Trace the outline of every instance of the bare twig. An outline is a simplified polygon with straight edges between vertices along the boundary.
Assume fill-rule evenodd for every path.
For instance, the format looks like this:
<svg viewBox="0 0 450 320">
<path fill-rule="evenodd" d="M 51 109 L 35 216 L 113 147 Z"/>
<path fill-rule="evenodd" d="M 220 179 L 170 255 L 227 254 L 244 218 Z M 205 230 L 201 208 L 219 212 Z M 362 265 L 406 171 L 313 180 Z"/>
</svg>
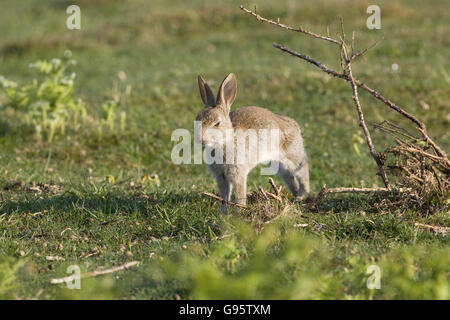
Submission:
<svg viewBox="0 0 450 320">
<path fill-rule="evenodd" d="M 334 188 L 326 189 L 325 187 L 325 194 L 346 193 L 361 193 L 366 194 L 370 193 L 387 194 L 391 193 L 394 191 L 391 189 L 383 188 L 379 187 L 373 188 L 364 188 L 344 187 L 337 187 L 339 188 Z"/>
<path fill-rule="evenodd" d="M 376 98 L 384 103 L 392 109 L 399 113 L 417 125 L 419 130 L 427 143 L 430 144 L 438 156 L 443 159 L 443 161 L 447 163 L 447 166 L 450 166 L 450 160 L 448 160 L 446 153 L 430 138 L 426 130 L 426 126 L 419 120 L 415 117 L 404 110 L 388 99 L 386 98 L 377 91 L 369 87 L 357 79 L 353 79 L 354 83 L 359 87 L 363 89 L 371 94 Z M 300 58 L 316 66 L 325 72 L 331 75 L 345 80 L 351 82 L 350 78 L 346 75 L 338 72 L 317 61 L 306 55 L 302 54 L 274 42 L 273 46 L 296 57 Z"/>
<path fill-rule="evenodd" d="M 339 45 L 339 41 L 336 40 L 329 37 L 314 33 L 310 31 L 303 29 L 302 27 L 296 28 L 291 27 L 287 25 L 283 24 L 278 21 L 274 21 L 270 19 L 267 19 L 252 11 L 247 9 L 241 5 L 240 9 L 249 14 L 255 17 L 257 20 L 271 24 L 285 29 L 291 31 L 303 33 L 313 37 L 316 38 L 331 42 Z"/>
<path fill-rule="evenodd" d="M 374 188 L 363 188 L 347 187 L 327 188 L 326 185 L 323 185 L 321 190 L 318 194 L 312 201 L 310 205 L 311 207 L 315 207 L 326 195 L 331 194 L 353 193 L 360 194 L 381 194 L 385 195 L 387 194 L 391 194 L 395 192 L 401 192 L 402 190 L 391 189 L 378 187 Z"/>
<path fill-rule="evenodd" d="M 241 6 L 242 10 L 259 20 L 288 30 L 298 32 L 333 43 L 339 47 L 341 71 L 337 71 L 305 54 L 297 52 L 280 44 L 273 43 L 274 47 L 293 56 L 301 59 L 315 66 L 325 73 L 349 82 L 352 89 L 352 96 L 358 115 L 360 124 L 369 150 L 378 167 L 378 172 L 386 188 L 341 188 L 327 189 L 325 185 L 310 205 L 315 206 L 326 194 L 335 193 L 359 193 L 394 194 L 392 198 L 385 197 L 379 205 L 386 207 L 395 206 L 404 206 L 410 208 L 412 203 L 423 213 L 433 212 L 437 208 L 445 208 L 449 206 L 445 202 L 432 200 L 435 199 L 446 199 L 448 189 L 450 185 L 450 160 L 447 155 L 433 140 L 428 134 L 425 124 L 417 118 L 400 107 L 380 93 L 354 77 L 351 62 L 376 46 L 383 39 L 381 39 L 362 51 L 355 50 L 355 40 L 353 32 L 351 40 L 351 53 L 348 52 L 343 22 L 341 18 L 341 32 L 338 39 L 333 39 L 327 29 L 327 36 L 313 33 L 302 28 L 293 28 L 278 21 L 267 19 Z M 405 129 L 386 121 L 375 127 L 393 136 L 395 141 L 398 145 L 387 148 L 383 153 L 377 153 L 368 128 L 365 122 L 364 115 L 358 93 L 359 88 L 368 92 L 375 98 L 413 123 L 420 134 L 414 135 Z M 388 169 L 402 169 L 400 178 L 396 179 L 395 187 L 391 188 L 384 166 L 389 156 L 394 156 L 395 163 L 388 162 Z"/>
<path fill-rule="evenodd" d="M 351 47 L 352 56 L 351 54 L 352 58 L 355 52 L 355 33 L 353 30 L 352 34 Z"/>
<path fill-rule="evenodd" d="M 275 43 L 272 45 L 275 47 L 290 54 L 300 58 L 310 63 L 315 65 L 325 72 L 332 75 L 346 80 L 350 82 L 352 86 L 353 93 L 353 97 L 357 110 L 359 117 L 361 127 L 366 138 L 366 142 L 369 148 L 370 152 L 376 163 L 378 167 L 380 175 L 386 187 L 390 189 L 390 185 L 386 174 L 384 170 L 381 162 L 376 151 L 371 138 L 370 133 L 365 122 L 364 117 L 361 106 L 359 101 L 356 82 L 353 76 L 351 66 L 351 62 L 348 56 L 344 42 L 340 43 L 341 49 L 341 55 L 343 58 L 346 68 L 346 74 L 337 72 L 329 68 L 323 64 L 318 62 L 314 60 L 310 57 L 306 55 L 296 52 L 290 49 Z"/>
<path fill-rule="evenodd" d="M 387 176 L 383 167 L 383 165 L 373 144 L 370 133 L 365 122 L 364 116 L 358 95 L 358 88 L 353 77 L 351 63 L 351 61 L 348 56 L 346 48 L 344 42 L 341 47 L 342 52 L 347 69 L 347 75 L 350 80 L 351 85 L 353 93 L 353 98 L 358 114 L 361 127 L 371 154 L 376 163 L 378 167 L 379 173 L 382 179 L 384 184 L 387 189 L 391 189 Z"/>
<path fill-rule="evenodd" d="M 352 54 L 350 58 L 350 60 L 353 60 L 365 54 L 366 52 L 375 47 L 384 39 L 383 37 L 379 39 L 371 45 L 363 50 L 361 51 L 354 51 L 354 33 L 353 31 L 352 46 Z"/>
<path fill-rule="evenodd" d="M 281 188 L 282 188 L 281 186 L 278 188 L 275 183 L 273 179 L 271 178 L 269 178 L 269 182 L 274 191 L 276 195 L 280 197 L 281 195 Z"/>
<path fill-rule="evenodd" d="M 427 143 L 430 144 L 438 156 L 450 167 L 450 160 L 448 160 L 446 153 L 440 149 L 437 145 L 429 136 L 427 132 L 424 124 L 415 117 L 396 105 L 391 101 L 383 96 L 377 91 L 369 87 L 357 79 L 353 79 L 354 83 L 359 87 L 363 89 L 371 94 L 376 98 L 381 101 L 394 110 L 411 121 L 418 125 L 418 129 L 421 133 Z M 350 82 L 351 81 L 348 75 L 338 72 L 317 61 L 306 55 L 297 52 L 274 42 L 273 46 L 296 57 L 300 58 L 316 66 L 325 72 L 331 75 L 345 80 Z"/>
<path fill-rule="evenodd" d="M 64 261 L 65 259 L 63 257 L 57 256 L 47 256 L 44 258 L 48 261 Z"/>
<path fill-rule="evenodd" d="M 274 43 L 273 46 L 292 55 L 302 59 L 316 66 L 326 73 L 353 83 L 368 92 L 377 99 L 381 101 L 389 107 L 408 119 L 417 125 L 419 130 L 427 143 L 432 147 L 436 154 L 436 155 L 440 157 L 447 167 L 450 167 L 450 161 L 447 157 L 446 153 L 432 140 L 427 131 L 424 123 L 398 106 L 390 100 L 386 98 L 377 91 L 369 87 L 357 79 L 353 78 L 353 80 L 348 77 L 348 74 L 338 72 L 329 68 L 323 64 L 306 55 L 294 51 L 281 45 Z M 245 8 L 241 4 L 240 9 L 253 16 L 258 20 L 273 25 L 292 31 L 298 32 L 323 40 L 330 42 L 337 45 L 342 49 L 343 46 L 345 47 L 345 34 L 343 30 L 343 25 L 341 19 L 341 26 L 342 34 L 340 40 L 334 39 L 330 37 L 328 32 L 328 36 L 325 36 L 311 32 L 302 28 L 295 28 L 270 19 L 265 18 L 254 12 Z M 351 56 L 347 58 L 350 61 L 362 55 L 375 46 L 383 39 L 381 39 L 362 51 L 352 52 Z M 354 43 L 354 39 L 352 37 L 352 44 Z M 342 50 L 341 51 L 341 59 L 342 57 Z"/>
<path fill-rule="evenodd" d="M 85 259 L 92 256 L 97 255 L 101 252 L 97 251 L 99 250 L 97 249 L 92 252 L 81 257 L 84 259 Z"/>
<path fill-rule="evenodd" d="M 375 128 L 383 131 L 388 133 L 396 138 L 396 134 L 398 134 L 404 137 L 412 140 L 416 142 L 420 140 L 420 139 L 416 137 L 408 131 L 407 130 L 396 125 L 386 120 L 385 120 L 379 124 L 374 124 Z"/>
<path fill-rule="evenodd" d="M 267 195 L 277 200 L 277 201 L 282 202 L 282 198 L 279 196 L 272 193 L 268 191 L 265 191 Z"/>
<path fill-rule="evenodd" d="M 446 236 L 447 232 L 450 228 L 447 227 L 437 226 L 430 225 L 417 222 L 413 225 L 426 228 L 433 232 L 437 234 L 441 234 L 442 236 Z"/>
<path fill-rule="evenodd" d="M 67 227 L 69 228 L 65 228 L 60 234 L 61 237 L 66 231 L 72 231 L 70 232 L 74 235 L 72 236 L 78 237 L 78 235 L 76 235 L 76 233 L 71 229 L 73 228 Z"/>
<path fill-rule="evenodd" d="M 266 200 L 269 200 L 268 196 L 269 196 L 280 202 L 282 202 L 282 198 L 281 197 L 266 190 L 260 186 L 259 189 L 259 190 L 263 196 Z"/>
<path fill-rule="evenodd" d="M 294 56 L 302 59 L 318 67 L 323 71 L 331 75 L 348 81 L 348 77 L 344 74 L 331 69 L 322 63 L 318 62 L 307 55 L 297 52 L 277 43 L 273 43 L 273 47 L 277 48 Z"/>
<path fill-rule="evenodd" d="M 247 206 L 236 203 L 224 200 L 224 199 L 214 194 L 207 192 L 202 192 L 201 194 L 205 195 L 212 198 L 222 202 L 223 203 L 230 205 L 237 206 L 235 207 L 247 208 L 245 207 Z"/>
<path fill-rule="evenodd" d="M 448 160 L 446 153 L 440 149 L 428 135 L 424 124 L 412 115 L 408 113 L 396 105 L 391 101 L 383 96 L 378 92 L 360 81 L 356 79 L 353 79 L 353 82 L 359 87 L 371 93 L 374 97 L 378 99 L 390 107 L 419 126 L 418 130 L 420 131 L 426 142 L 432 146 L 438 156 L 450 167 L 450 160 Z M 345 80 L 350 82 L 351 80 L 348 75 L 338 72 L 328 67 L 322 63 L 316 61 L 310 57 L 292 50 L 274 42 L 273 46 L 296 57 L 300 58 L 316 66 L 325 72 L 331 75 Z"/>
<path fill-rule="evenodd" d="M 269 199 L 264 189 L 260 186 L 258 187 L 260 188 L 258 188 L 261 193 L 263 197 L 266 201 L 269 201 Z"/>
<path fill-rule="evenodd" d="M 118 271 L 127 270 L 131 267 L 135 266 L 140 262 L 136 261 L 131 261 L 133 262 L 128 262 L 120 266 L 108 269 L 101 270 L 97 270 L 81 275 L 81 278 L 86 278 L 98 276 L 113 273 Z M 68 277 L 59 278 L 55 278 L 51 279 L 50 283 L 53 284 L 57 284 L 70 282 L 76 280 L 76 275 L 66 276 Z"/>
</svg>

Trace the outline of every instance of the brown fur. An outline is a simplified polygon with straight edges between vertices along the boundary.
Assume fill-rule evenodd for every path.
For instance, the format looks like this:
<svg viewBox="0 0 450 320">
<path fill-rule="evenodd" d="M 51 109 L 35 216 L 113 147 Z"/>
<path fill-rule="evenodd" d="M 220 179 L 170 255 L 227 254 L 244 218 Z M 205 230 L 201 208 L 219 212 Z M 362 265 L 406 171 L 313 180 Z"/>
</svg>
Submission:
<svg viewBox="0 0 450 320">
<path fill-rule="evenodd" d="M 217 97 L 213 97 L 212 90 L 199 75 L 198 81 L 201 95 L 205 108 L 197 115 L 196 120 L 202 123 L 201 137 L 196 141 L 202 141 L 203 145 L 214 150 L 218 148 L 225 150 L 225 146 L 230 143 L 236 144 L 239 136 L 240 130 L 279 129 L 280 135 L 279 156 L 273 159 L 269 150 L 262 161 L 276 161 L 279 165 L 278 175 L 283 179 L 295 197 L 301 199 L 307 197 L 310 191 L 309 184 L 309 172 L 306 153 L 304 147 L 300 129 L 296 121 L 288 117 L 275 114 L 268 109 L 252 106 L 242 108 L 229 112 L 236 95 L 236 80 L 234 75 L 230 74 L 224 79 L 219 90 Z M 249 172 L 258 163 L 228 164 L 224 162 L 223 164 L 213 163 L 209 167 L 218 184 L 221 197 L 229 202 L 232 188 L 234 188 L 236 201 L 240 204 L 246 204 L 246 192 L 247 176 Z M 233 139 L 229 140 L 224 139 L 217 141 L 215 137 L 208 135 L 206 129 L 216 129 L 224 132 L 231 129 L 234 134 Z M 224 213 L 228 211 L 227 205 L 222 204 L 221 208 Z M 252 154 L 258 151 L 249 149 L 245 151 Z M 250 148 L 249 144 L 244 148 Z"/>
</svg>

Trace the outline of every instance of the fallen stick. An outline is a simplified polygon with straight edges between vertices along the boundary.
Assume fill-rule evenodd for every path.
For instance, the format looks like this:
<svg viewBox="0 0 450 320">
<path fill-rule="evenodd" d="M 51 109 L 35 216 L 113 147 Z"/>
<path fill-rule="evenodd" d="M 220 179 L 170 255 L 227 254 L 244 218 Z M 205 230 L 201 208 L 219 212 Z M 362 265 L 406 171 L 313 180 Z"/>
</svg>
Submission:
<svg viewBox="0 0 450 320">
<path fill-rule="evenodd" d="M 86 255 L 82 256 L 82 259 L 85 259 L 92 256 L 97 255 L 100 253 L 97 249 L 96 251 L 94 251 Z"/>
<path fill-rule="evenodd" d="M 370 193 L 387 194 L 395 192 L 401 192 L 401 190 L 384 188 L 380 187 L 370 188 L 364 188 L 344 187 L 340 187 L 328 189 L 324 184 L 321 190 L 316 197 L 311 203 L 311 206 L 316 206 L 319 201 L 328 194 L 343 193 L 355 193 L 359 194 L 363 193 L 367 194 Z"/>
<path fill-rule="evenodd" d="M 226 204 L 236 206 L 236 207 L 247 208 L 245 207 L 247 206 L 236 203 L 224 200 L 224 199 L 214 194 L 207 192 L 202 192 L 201 194 L 205 195 Z"/>
<path fill-rule="evenodd" d="M 274 194 L 266 190 L 261 187 L 259 187 L 259 189 L 263 194 L 265 197 L 269 196 L 275 199 L 280 202 L 282 202 L 282 198 L 277 195 Z M 268 198 L 267 199 L 268 201 Z"/>
<path fill-rule="evenodd" d="M 264 189 L 260 186 L 259 185 L 258 189 L 262 195 L 265 200 L 268 201 L 269 201 L 269 199 Z"/>
<path fill-rule="evenodd" d="M 280 202 L 282 202 L 282 198 L 268 191 L 266 191 L 266 194 Z"/>
<path fill-rule="evenodd" d="M 372 188 L 364 188 L 344 187 L 340 187 L 336 188 L 326 189 L 325 192 L 326 194 L 335 193 L 390 193 L 394 190 L 380 187 Z"/>
<path fill-rule="evenodd" d="M 120 266 L 108 269 L 102 270 L 97 270 L 81 275 L 81 278 L 86 278 L 98 276 L 113 273 L 118 271 L 127 270 L 131 267 L 136 265 L 140 262 L 136 261 L 132 261 Z M 78 277 L 75 275 L 65 277 L 61 278 L 55 278 L 51 279 L 50 284 L 55 284 L 66 283 L 74 280 Z"/>
<path fill-rule="evenodd" d="M 282 186 L 281 185 L 278 189 L 273 179 L 271 178 L 269 178 L 269 182 L 271 185 L 276 195 L 280 197 L 281 195 L 281 190 Z"/>
<path fill-rule="evenodd" d="M 61 237 L 66 231 L 71 231 L 74 236 L 78 238 L 78 237 L 74 231 L 73 232 L 72 228 L 68 227 L 69 228 L 65 228 L 60 234 Z"/>
<path fill-rule="evenodd" d="M 63 257 L 57 256 L 47 256 L 44 258 L 48 261 L 64 261 L 65 259 Z"/>
<path fill-rule="evenodd" d="M 417 222 L 413 224 L 416 226 L 423 227 L 428 229 L 437 234 L 441 234 L 442 236 L 446 236 L 446 234 L 449 228 L 448 227 L 436 226 L 425 224 Z"/>
<path fill-rule="evenodd" d="M 240 4 L 240 9 L 249 14 L 254 16 L 257 20 L 271 24 L 275 25 L 282 28 L 292 31 L 306 34 L 315 38 L 320 39 L 331 42 L 339 45 L 339 41 L 326 36 L 323 36 L 304 29 L 300 27 L 298 28 L 294 28 L 287 25 L 283 24 L 278 21 L 274 21 L 270 19 L 267 19 L 252 11 L 247 9 L 241 5 Z"/>
</svg>

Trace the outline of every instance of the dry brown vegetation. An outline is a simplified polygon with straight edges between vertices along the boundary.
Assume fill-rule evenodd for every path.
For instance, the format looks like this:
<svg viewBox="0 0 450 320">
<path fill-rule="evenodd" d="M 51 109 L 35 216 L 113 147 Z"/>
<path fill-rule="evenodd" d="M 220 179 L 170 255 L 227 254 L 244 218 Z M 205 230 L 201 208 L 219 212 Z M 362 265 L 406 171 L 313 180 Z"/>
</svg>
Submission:
<svg viewBox="0 0 450 320">
<path fill-rule="evenodd" d="M 413 208 L 423 214 L 432 213 L 435 209 L 448 210 L 448 201 L 450 181 L 450 161 L 445 152 L 431 137 L 425 124 L 415 116 L 409 113 L 376 90 L 355 78 L 352 71 L 352 62 L 376 46 L 378 42 L 363 50 L 356 50 L 355 45 L 354 32 L 349 42 L 345 34 L 343 21 L 341 20 L 340 38 L 333 38 L 328 31 L 327 35 L 323 35 L 312 32 L 301 27 L 294 27 L 281 23 L 280 19 L 274 20 L 265 18 L 253 11 L 241 6 L 241 10 L 253 16 L 259 21 L 282 28 L 286 30 L 300 33 L 338 46 L 341 65 L 341 71 L 336 71 L 308 56 L 276 43 L 272 45 L 278 49 L 312 64 L 326 73 L 350 83 L 352 91 L 352 96 L 359 118 L 359 124 L 364 135 L 370 153 L 378 167 L 378 173 L 385 187 L 380 188 L 351 188 L 341 187 L 329 189 L 324 186 L 311 205 L 316 206 L 325 195 L 336 193 L 365 193 L 382 195 L 383 199 L 378 208 Z M 372 140 L 370 132 L 365 120 L 363 110 L 358 95 L 358 89 L 363 89 L 390 108 L 409 120 L 415 125 L 416 133 L 410 133 L 405 129 L 388 121 L 384 121 L 374 127 L 393 136 L 397 145 L 389 147 L 383 152 L 377 152 Z M 392 186 L 386 171 L 387 168 L 392 175 L 395 171 L 395 185 Z"/>
</svg>

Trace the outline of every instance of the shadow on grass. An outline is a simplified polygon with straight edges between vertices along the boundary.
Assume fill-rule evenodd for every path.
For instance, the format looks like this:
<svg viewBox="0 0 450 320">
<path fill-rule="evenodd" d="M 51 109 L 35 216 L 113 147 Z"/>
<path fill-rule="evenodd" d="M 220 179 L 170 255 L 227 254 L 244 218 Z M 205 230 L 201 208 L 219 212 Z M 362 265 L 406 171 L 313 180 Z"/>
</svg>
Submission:
<svg viewBox="0 0 450 320">
<path fill-rule="evenodd" d="M 367 213 L 378 213 L 381 211 L 377 208 L 377 204 L 381 203 L 382 198 L 376 196 L 362 195 L 345 195 L 338 196 L 328 195 L 324 200 L 323 198 L 314 210 L 320 213 L 339 213 L 355 211 L 364 211 Z"/>
<path fill-rule="evenodd" d="M 0 137 L 2 137 L 6 135 L 11 129 L 11 127 L 9 123 L 5 121 L 1 120 L 0 121 Z"/>
<path fill-rule="evenodd" d="M 194 204 L 199 201 L 199 195 L 193 192 L 187 193 L 183 192 L 151 193 L 147 194 L 139 192 L 127 194 L 115 192 L 110 192 L 99 194 L 95 194 L 79 195 L 74 192 L 66 192 L 54 195 L 50 194 L 37 194 L 28 191 L 20 192 L 20 196 L 18 200 L 7 199 L 8 195 L 18 192 L 2 192 L 3 203 L 0 207 L 0 214 L 10 214 L 14 212 L 37 212 L 47 210 L 53 210 L 62 213 L 73 213 L 74 211 L 91 212 L 101 212 L 105 214 L 130 213 L 138 213 L 145 216 L 150 214 L 151 211 L 157 207 L 166 207 L 175 208 L 182 207 L 188 204 Z"/>
</svg>

